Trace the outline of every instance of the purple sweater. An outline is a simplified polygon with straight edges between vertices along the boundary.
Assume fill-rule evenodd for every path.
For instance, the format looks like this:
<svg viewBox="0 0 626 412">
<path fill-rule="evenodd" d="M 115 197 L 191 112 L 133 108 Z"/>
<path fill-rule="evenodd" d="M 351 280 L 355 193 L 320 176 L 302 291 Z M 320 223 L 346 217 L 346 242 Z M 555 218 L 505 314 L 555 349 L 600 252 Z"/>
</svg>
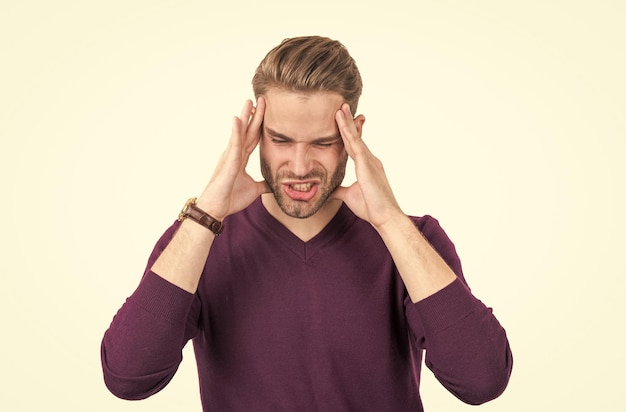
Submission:
<svg viewBox="0 0 626 412">
<path fill-rule="evenodd" d="M 456 273 L 459 279 L 439 292 L 415 304 L 411 302 L 386 246 L 370 224 L 358 218 L 344 205 L 326 228 L 310 241 L 304 243 L 268 214 L 259 199 L 245 210 L 226 219 L 224 233 L 214 241 L 196 294 L 188 293 L 147 270 L 136 291 L 127 299 L 104 335 L 101 352 L 105 383 L 114 394 L 125 399 L 142 399 L 159 391 L 172 379 L 182 358 L 182 348 L 192 338 L 198 368 L 203 409 L 219 411 L 423 411 L 418 388 L 422 353 L 425 348 L 427 366 L 448 390 L 466 403 L 480 404 L 498 396 L 507 385 L 513 361 L 506 335 L 490 309 L 473 296 L 465 282 L 454 246 L 433 217 L 414 218 L 414 223 Z M 149 259 L 148 269 L 179 227 L 177 222 L 162 236 Z"/>
</svg>

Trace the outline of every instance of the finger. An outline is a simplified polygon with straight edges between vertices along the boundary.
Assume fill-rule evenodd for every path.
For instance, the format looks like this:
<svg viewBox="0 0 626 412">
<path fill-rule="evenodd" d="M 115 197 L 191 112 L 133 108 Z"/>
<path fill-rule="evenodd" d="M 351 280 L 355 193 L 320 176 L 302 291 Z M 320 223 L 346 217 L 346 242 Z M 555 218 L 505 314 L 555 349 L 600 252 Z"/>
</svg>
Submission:
<svg viewBox="0 0 626 412">
<path fill-rule="evenodd" d="M 252 101 L 248 98 L 245 102 L 241 112 L 240 117 L 241 121 L 245 124 L 248 124 L 250 117 L 252 113 L 253 105 Z"/>
<path fill-rule="evenodd" d="M 248 154 L 252 153 L 257 145 L 259 144 L 259 139 L 261 136 L 261 126 L 263 123 L 263 116 L 265 112 L 265 101 L 261 98 L 258 103 L 256 108 L 253 107 L 254 111 L 250 120 L 250 122 L 243 126 L 245 127 L 244 132 L 242 132 L 246 135 L 242 137 L 245 150 Z"/>
<path fill-rule="evenodd" d="M 350 142 L 345 142 L 346 139 L 347 141 L 347 136 L 345 136 L 348 129 L 347 120 L 345 114 L 341 108 L 335 113 L 335 118 L 339 131 L 341 135 L 344 140 L 344 143 L 348 143 Z"/>
<path fill-rule="evenodd" d="M 239 117 L 235 116 L 232 118 L 231 135 L 229 142 L 229 147 L 242 148 L 242 123 Z"/>
<path fill-rule="evenodd" d="M 362 115 L 353 118 L 348 105 L 346 104 L 341 109 L 338 114 L 338 125 L 340 125 L 340 132 L 345 141 L 347 141 L 349 146 L 349 155 L 353 158 L 358 155 L 365 154 L 369 151 L 366 144 L 363 141 L 361 137 L 362 133 L 362 128 L 366 118 Z"/>
<path fill-rule="evenodd" d="M 355 116 L 352 113 L 349 104 L 344 104 L 341 108 L 346 124 L 350 131 L 356 139 L 361 139 L 362 131 L 362 127 L 365 121 L 365 116 L 361 115 Z"/>
<path fill-rule="evenodd" d="M 251 110 L 251 113 L 254 120 L 254 117 L 259 110 L 259 106 L 262 106 L 262 111 L 261 115 L 262 115 L 264 110 L 265 104 L 265 98 L 261 96 L 257 98 L 257 105 L 255 108 L 254 103 Z"/>
<path fill-rule="evenodd" d="M 265 106 L 266 105 L 265 98 L 261 97 L 259 97 L 257 101 L 257 106 L 253 108 L 253 116 L 251 122 L 251 126 L 258 127 L 262 121 L 264 116 Z"/>
<path fill-rule="evenodd" d="M 254 149 L 258 143 L 259 138 L 261 134 L 261 129 L 264 117 L 265 105 L 265 99 L 261 97 L 257 100 L 257 105 L 247 130 L 246 142 L 246 146 L 251 153 Z"/>
<path fill-rule="evenodd" d="M 336 120 L 338 127 L 341 136 L 345 146 L 348 153 L 353 159 L 356 154 L 355 149 L 356 132 L 356 128 L 347 104 L 343 104 L 341 109 L 337 111 L 336 116 Z"/>
<path fill-rule="evenodd" d="M 247 126 L 250 120 L 254 107 L 252 101 L 249 99 L 247 99 L 244 104 L 240 113 L 240 117 L 234 117 L 232 126 L 230 144 L 240 149 L 247 150 L 246 138 L 247 130 Z"/>
</svg>

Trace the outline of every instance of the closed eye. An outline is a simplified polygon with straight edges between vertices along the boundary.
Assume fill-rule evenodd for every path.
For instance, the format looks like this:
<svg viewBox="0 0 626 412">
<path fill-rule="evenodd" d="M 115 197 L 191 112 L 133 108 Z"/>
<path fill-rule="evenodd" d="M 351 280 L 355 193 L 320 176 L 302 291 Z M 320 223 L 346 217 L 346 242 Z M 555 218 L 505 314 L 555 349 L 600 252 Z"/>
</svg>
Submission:
<svg viewBox="0 0 626 412">
<path fill-rule="evenodd" d="M 264 126 L 263 134 L 268 138 L 271 143 L 278 145 L 284 145 L 286 146 L 297 142 L 291 138 L 280 133 L 266 126 Z M 330 136 L 324 137 L 319 138 L 307 143 L 309 145 L 320 149 L 329 148 L 341 141 L 341 137 L 339 135 Z"/>
<path fill-rule="evenodd" d="M 271 142 L 275 144 L 286 144 L 291 143 L 291 141 L 285 139 L 272 136 L 268 136 Z"/>
<path fill-rule="evenodd" d="M 341 142 L 341 137 L 335 136 L 331 136 L 333 137 L 326 137 L 314 140 L 312 143 L 313 146 L 320 148 L 328 148 L 333 146 L 339 142 Z"/>
</svg>

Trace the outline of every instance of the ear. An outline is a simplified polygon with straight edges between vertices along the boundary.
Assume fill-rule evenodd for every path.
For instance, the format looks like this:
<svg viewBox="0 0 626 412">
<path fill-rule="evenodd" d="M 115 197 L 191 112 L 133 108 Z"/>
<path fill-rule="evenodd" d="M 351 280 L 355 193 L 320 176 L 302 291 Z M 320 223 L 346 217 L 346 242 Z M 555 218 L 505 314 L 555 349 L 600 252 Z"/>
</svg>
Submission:
<svg viewBox="0 0 626 412">
<path fill-rule="evenodd" d="M 362 134 L 362 130 L 363 124 L 364 124 L 366 119 L 364 115 L 361 114 L 354 118 L 354 120 L 353 120 L 359 136 Z"/>
</svg>

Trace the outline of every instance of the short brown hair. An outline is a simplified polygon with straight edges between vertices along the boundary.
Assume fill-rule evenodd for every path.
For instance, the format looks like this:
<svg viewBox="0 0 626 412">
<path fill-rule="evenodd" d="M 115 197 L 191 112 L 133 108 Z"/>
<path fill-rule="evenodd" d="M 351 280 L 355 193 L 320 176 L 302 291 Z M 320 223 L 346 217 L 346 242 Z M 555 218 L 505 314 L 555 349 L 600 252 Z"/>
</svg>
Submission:
<svg viewBox="0 0 626 412">
<path fill-rule="evenodd" d="M 360 74 L 355 62 L 346 49 L 340 42 L 325 37 L 315 36 L 306 36 L 286 39 L 268 53 L 257 68 L 252 81 L 253 89 L 256 97 L 264 94 L 273 87 L 300 92 L 322 91 L 335 92 L 341 95 L 355 113 L 362 90 L 362 82 Z"/>
</svg>

